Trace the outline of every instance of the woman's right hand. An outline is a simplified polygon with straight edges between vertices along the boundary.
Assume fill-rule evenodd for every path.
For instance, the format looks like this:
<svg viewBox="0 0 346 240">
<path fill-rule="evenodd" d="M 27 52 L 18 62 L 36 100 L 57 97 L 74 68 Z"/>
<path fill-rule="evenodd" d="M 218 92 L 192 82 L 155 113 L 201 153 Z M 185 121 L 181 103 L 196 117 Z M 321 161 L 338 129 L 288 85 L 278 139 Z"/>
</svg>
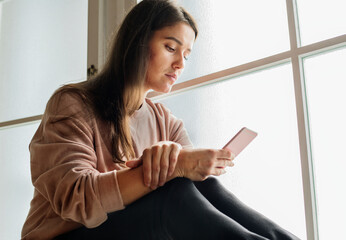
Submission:
<svg viewBox="0 0 346 240">
<path fill-rule="evenodd" d="M 183 177 L 188 178 L 193 181 L 201 181 L 205 180 L 208 176 L 212 175 L 217 176 L 221 175 L 225 173 L 225 167 L 230 167 L 234 166 L 233 160 L 235 155 L 228 150 L 224 149 L 192 149 L 190 150 L 181 150 L 178 159 L 174 173 L 174 177 Z"/>
<path fill-rule="evenodd" d="M 180 150 L 182 148 L 180 144 L 174 142 L 168 141 L 161 141 L 144 150 L 141 158 L 137 160 L 133 160 L 126 162 L 126 165 L 131 168 L 135 168 L 143 164 L 143 178 L 144 184 L 154 190 L 159 186 L 163 186 L 170 178 L 174 172 Z"/>
</svg>

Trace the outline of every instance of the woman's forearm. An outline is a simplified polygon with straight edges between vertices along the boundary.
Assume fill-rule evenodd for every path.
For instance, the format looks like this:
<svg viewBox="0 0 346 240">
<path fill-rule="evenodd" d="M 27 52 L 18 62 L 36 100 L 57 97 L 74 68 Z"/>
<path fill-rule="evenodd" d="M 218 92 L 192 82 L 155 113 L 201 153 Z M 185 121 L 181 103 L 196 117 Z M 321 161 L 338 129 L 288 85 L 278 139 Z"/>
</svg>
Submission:
<svg viewBox="0 0 346 240">
<path fill-rule="evenodd" d="M 117 173 L 118 182 L 120 191 L 123 201 L 124 205 L 126 206 L 128 205 L 152 191 L 152 189 L 146 186 L 145 185 L 143 181 L 143 175 L 142 166 L 132 169 L 127 169 L 119 171 Z"/>
<path fill-rule="evenodd" d="M 139 166 L 139 167 L 132 169 L 128 169 L 122 170 L 117 172 L 117 177 L 120 191 L 124 205 L 126 206 L 139 199 L 154 190 L 149 187 L 148 187 L 144 184 L 143 175 L 143 166 Z M 175 172 L 173 175 L 167 178 L 167 182 L 171 180 L 176 177 L 178 176 Z"/>
</svg>

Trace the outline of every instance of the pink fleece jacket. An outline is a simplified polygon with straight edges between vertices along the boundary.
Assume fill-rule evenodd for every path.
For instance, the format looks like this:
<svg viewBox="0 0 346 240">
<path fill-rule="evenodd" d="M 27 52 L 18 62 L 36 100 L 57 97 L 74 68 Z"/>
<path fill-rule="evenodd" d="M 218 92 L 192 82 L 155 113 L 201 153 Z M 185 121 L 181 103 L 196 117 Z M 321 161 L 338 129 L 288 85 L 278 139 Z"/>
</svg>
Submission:
<svg viewBox="0 0 346 240">
<path fill-rule="evenodd" d="M 22 239 L 51 239 L 58 235 L 75 229 L 83 225 L 89 228 L 97 227 L 107 220 L 107 213 L 123 209 L 124 207 L 117 180 L 117 171 L 127 167 L 123 164 L 115 164 L 112 160 L 110 149 L 109 131 L 103 121 L 95 117 L 78 95 L 70 93 L 57 93 L 48 103 L 40 125 L 30 144 L 32 181 L 34 188 L 34 194 L 29 213 L 22 230 Z M 180 143 L 185 148 L 193 147 L 182 122 L 171 114 L 169 110 L 159 103 L 153 103 L 147 98 L 142 106 L 131 118 L 131 131 L 136 157 L 140 157 L 144 149 L 159 141 L 169 140 Z"/>
</svg>

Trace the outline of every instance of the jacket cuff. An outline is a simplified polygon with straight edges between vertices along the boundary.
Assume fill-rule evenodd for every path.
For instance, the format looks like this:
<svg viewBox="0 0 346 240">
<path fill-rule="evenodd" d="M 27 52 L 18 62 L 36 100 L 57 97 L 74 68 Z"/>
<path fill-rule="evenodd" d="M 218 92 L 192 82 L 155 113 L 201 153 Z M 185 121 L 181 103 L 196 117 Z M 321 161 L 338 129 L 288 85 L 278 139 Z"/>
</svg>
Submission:
<svg viewBox="0 0 346 240">
<path fill-rule="evenodd" d="M 111 172 L 101 173 L 99 177 L 99 188 L 101 203 L 104 209 L 107 213 L 112 212 L 123 209 L 125 208 L 123 202 L 118 183 L 117 178 L 117 172 L 115 171 L 109 171 Z"/>
</svg>

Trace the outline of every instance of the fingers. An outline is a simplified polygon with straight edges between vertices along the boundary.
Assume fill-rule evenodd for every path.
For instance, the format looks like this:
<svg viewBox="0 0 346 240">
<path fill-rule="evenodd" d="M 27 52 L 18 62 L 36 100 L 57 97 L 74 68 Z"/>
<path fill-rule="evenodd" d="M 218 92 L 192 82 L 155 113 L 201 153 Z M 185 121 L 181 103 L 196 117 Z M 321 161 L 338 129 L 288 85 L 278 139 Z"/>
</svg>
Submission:
<svg viewBox="0 0 346 240">
<path fill-rule="evenodd" d="M 234 162 L 231 160 L 219 160 L 215 163 L 215 167 L 218 168 L 232 167 L 234 166 Z"/>
<path fill-rule="evenodd" d="M 203 172 L 202 176 L 206 174 L 210 175 L 219 176 L 226 173 L 226 167 L 231 167 L 235 166 L 233 161 L 236 155 L 229 150 L 227 149 L 222 149 L 216 150 L 215 148 L 214 153 L 215 154 L 210 154 L 209 158 L 210 159 L 206 161 L 206 164 L 203 164 L 205 168 Z"/>
<path fill-rule="evenodd" d="M 151 178 L 152 172 L 151 174 L 152 166 L 152 155 L 150 150 L 146 149 L 147 150 L 144 150 L 142 158 L 143 160 L 143 170 L 144 184 L 148 187 L 152 186 L 151 185 L 151 181 L 152 177 Z"/>
<path fill-rule="evenodd" d="M 148 149 L 144 150 L 142 158 L 143 160 L 143 170 L 144 184 L 148 187 L 152 188 L 154 190 L 159 186 L 163 186 L 167 180 L 167 177 L 171 176 L 174 172 L 178 157 L 181 147 L 179 144 L 170 142 L 162 142 L 156 145 L 155 145 Z"/>
<path fill-rule="evenodd" d="M 141 158 L 134 160 L 130 160 L 125 163 L 127 167 L 131 168 L 135 168 L 141 165 L 142 163 L 142 158 Z"/>
<path fill-rule="evenodd" d="M 215 167 L 220 168 L 228 167 L 232 167 L 234 166 L 234 162 L 233 161 L 235 158 L 235 154 L 230 151 L 231 150 L 225 149 L 220 149 L 218 152 L 217 157 L 217 161 L 215 163 Z"/>
<path fill-rule="evenodd" d="M 236 155 L 232 152 L 231 153 L 231 160 L 233 161 L 235 159 Z"/>
<path fill-rule="evenodd" d="M 226 167 L 233 167 L 234 165 L 233 160 L 229 159 L 216 159 L 213 166 L 212 167 L 210 171 L 210 175 L 219 176 L 226 173 Z"/>
<path fill-rule="evenodd" d="M 235 154 L 233 153 L 228 149 L 219 149 L 217 152 L 217 157 L 220 158 L 224 158 L 232 160 L 236 159 L 235 158 Z"/>
<path fill-rule="evenodd" d="M 167 145 L 163 145 L 162 148 L 162 153 L 160 161 L 160 171 L 159 182 L 159 186 L 163 186 L 166 181 L 167 175 L 169 169 L 170 161 L 170 147 Z"/>
<path fill-rule="evenodd" d="M 161 162 L 162 148 L 155 146 L 156 147 L 152 148 L 153 153 L 152 164 L 152 175 L 150 187 L 154 190 L 157 188 L 159 179 L 159 175 L 161 171 L 160 164 L 161 166 Z"/>
<path fill-rule="evenodd" d="M 174 146 L 173 144 L 173 149 L 170 154 L 169 161 L 168 177 L 169 175 L 170 177 L 173 173 L 175 169 L 177 162 L 178 157 L 181 149 L 182 148 L 181 145 L 177 144 L 175 144 Z"/>
<path fill-rule="evenodd" d="M 218 176 L 219 176 L 226 173 L 226 170 L 223 168 L 215 168 L 211 173 L 211 175 Z"/>
<path fill-rule="evenodd" d="M 178 144 L 172 143 L 174 144 L 164 144 L 162 145 L 162 149 L 160 163 L 159 175 L 158 184 L 159 186 L 163 186 L 165 183 L 167 179 L 167 177 L 171 176 L 174 172 L 181 146 Z"/>
</svg>

